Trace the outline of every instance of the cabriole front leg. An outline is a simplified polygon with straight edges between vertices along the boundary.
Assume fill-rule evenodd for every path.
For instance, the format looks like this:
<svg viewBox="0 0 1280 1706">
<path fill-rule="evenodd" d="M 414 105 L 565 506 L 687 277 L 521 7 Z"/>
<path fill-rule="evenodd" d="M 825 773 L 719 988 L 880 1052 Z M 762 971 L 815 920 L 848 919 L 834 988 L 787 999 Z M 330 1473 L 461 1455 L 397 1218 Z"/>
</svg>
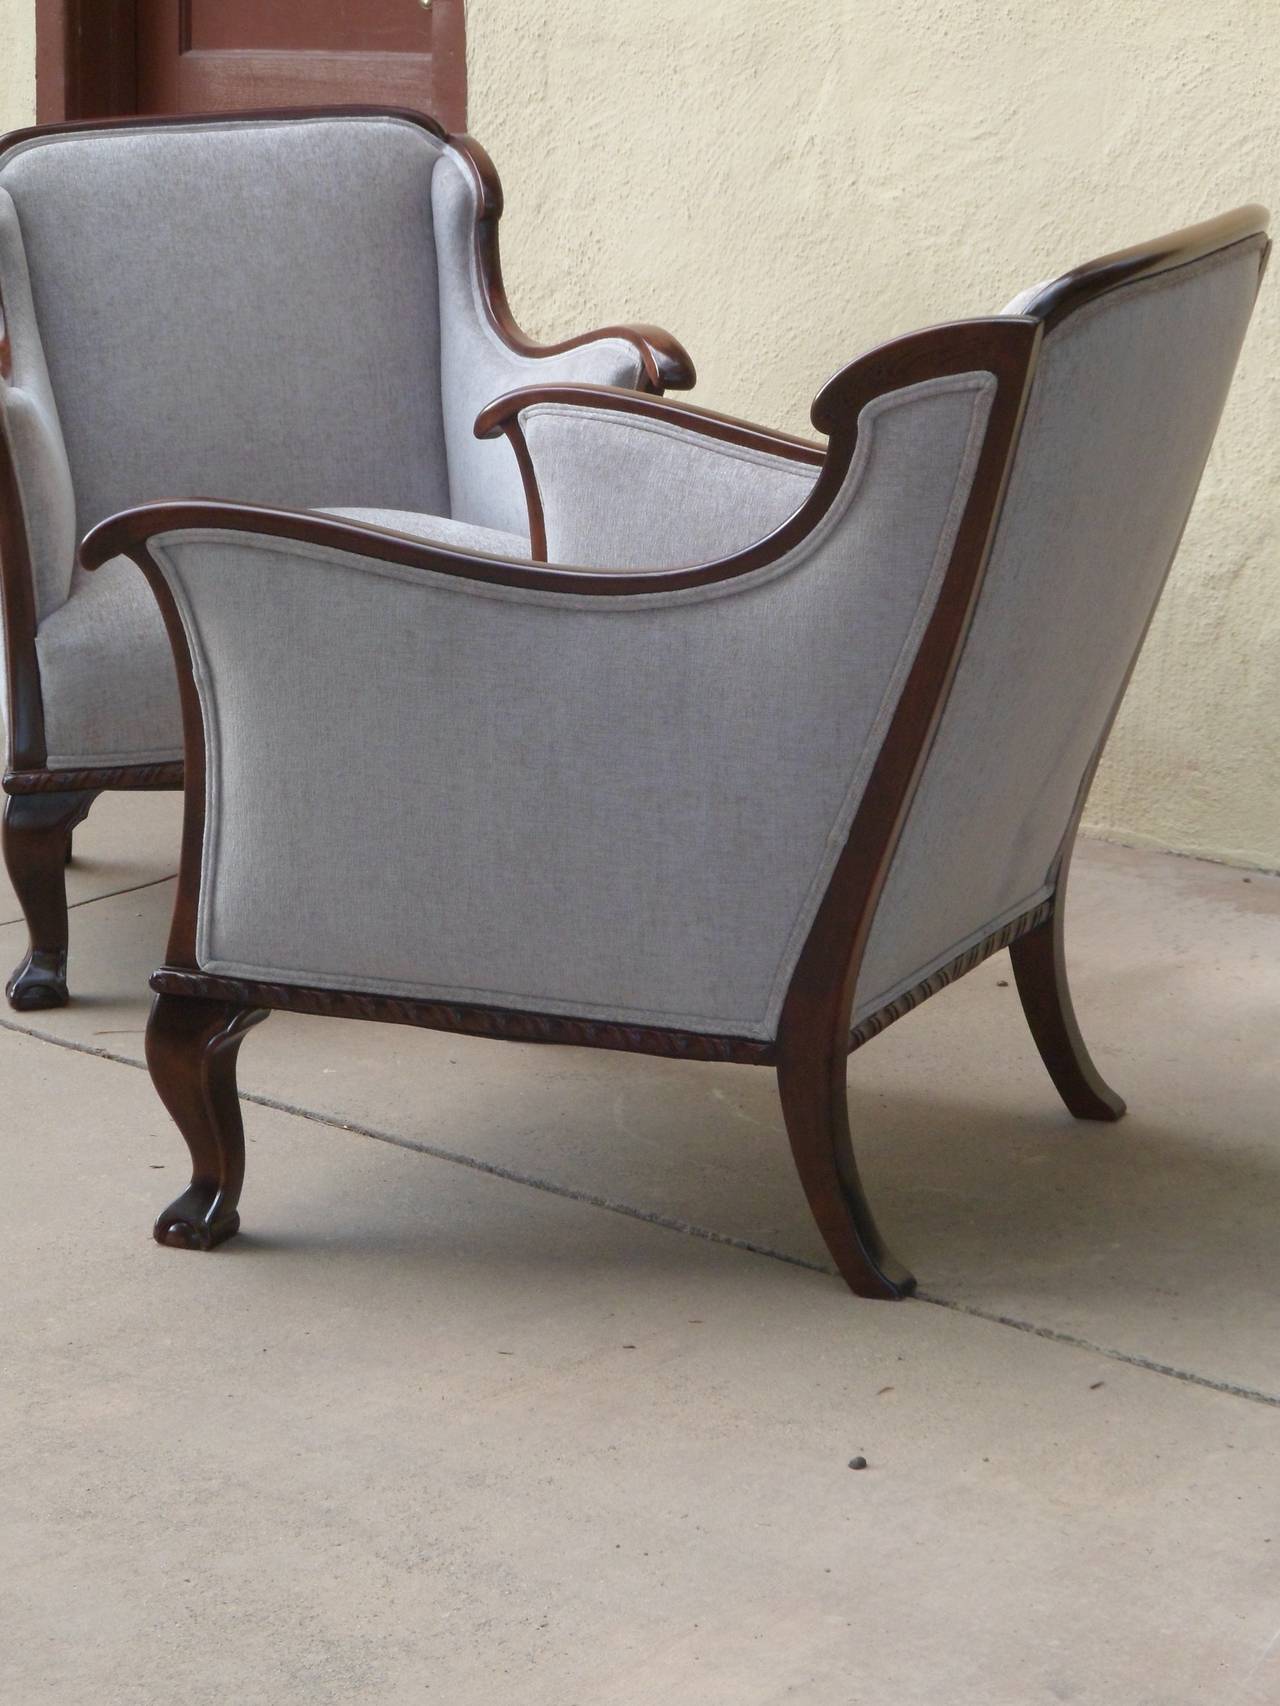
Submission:
<svg viewBox="0 0 1280 1706">
<path fill-rule="evenodd" d="M 185 1139 L 192 1158 L 192 1180 L 186 1191 L 159 1215 L 153 1231 L 158 1243 L 178 1248 L 208 1250 L 234 1236 L 240 1225 L 237 1207 L 244 1176 L 244 1134 L 236 1080 L 237 1053 L 246 1031 L 267 1016 L 266 1011 L 192 997 L 161 994 L 155 998 L 146 1036 L 146 1058 L 154 1086 Z"/>
<path fill-rule="evenodd" d="M 3 828 L 4 860 L 29 929 L 30 948 L 5 987 L 10 1006 L 22 1012 L 65 1006 L 69 1000 L 67 981 L 68 920 L 65 875 L 74 828 L 86 817 L 97 794 L 88 791 L 9 795 L 5 801 Z"/>
</svg>

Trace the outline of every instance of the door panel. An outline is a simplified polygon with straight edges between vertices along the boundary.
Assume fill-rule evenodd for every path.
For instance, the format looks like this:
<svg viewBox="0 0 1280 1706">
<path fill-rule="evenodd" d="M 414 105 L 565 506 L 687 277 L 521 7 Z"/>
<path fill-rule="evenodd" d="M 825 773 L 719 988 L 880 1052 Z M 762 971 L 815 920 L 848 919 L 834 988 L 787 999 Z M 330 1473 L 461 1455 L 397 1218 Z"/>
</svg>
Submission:
<svg viewBox="0 0 1280 1706">
<path fill-rule="evenodd" d="M 41 120 L 353 103 L 405 106 L 429 113 L 453 131 L 465 126 L 464 0 L 125 0 L 37 0 L 39 116 Z"/>
<path fill-rule="evenodd" d="M 236 50 L 384 52 L 431 53 L 431 8 L 418 0 L 398 0 L 390 5 L 364 0 L 311 0 L 307 6 L 264 6 L 261 0 L 183 0 L 180 30 L 188 49 L 195 52 Z"/>
</svg>

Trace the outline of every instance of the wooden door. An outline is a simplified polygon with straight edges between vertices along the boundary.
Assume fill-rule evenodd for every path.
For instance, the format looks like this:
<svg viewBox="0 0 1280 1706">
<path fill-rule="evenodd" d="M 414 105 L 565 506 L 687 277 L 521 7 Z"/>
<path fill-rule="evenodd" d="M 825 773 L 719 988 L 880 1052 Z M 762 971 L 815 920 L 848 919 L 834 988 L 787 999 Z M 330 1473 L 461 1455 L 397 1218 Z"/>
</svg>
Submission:
<svg viewBox="0 0 1280 1706">
<path fill-rule="evenodd" d="M 433 115 L 451 130 L 465 125 L 464 0 L 36 0 L 39 120 L 340 104 L 354 102 L 410 107 Z"/>
</svg>

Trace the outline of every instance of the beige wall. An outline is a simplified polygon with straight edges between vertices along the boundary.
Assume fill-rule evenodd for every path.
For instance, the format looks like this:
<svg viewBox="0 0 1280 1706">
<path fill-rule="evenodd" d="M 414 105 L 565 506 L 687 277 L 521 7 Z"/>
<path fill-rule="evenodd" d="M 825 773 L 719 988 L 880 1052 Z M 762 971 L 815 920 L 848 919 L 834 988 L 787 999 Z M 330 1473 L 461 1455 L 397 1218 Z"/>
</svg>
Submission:
<svg viewBox="0 0 1280 1706">
<path fill-rule="evenodd" d="M 698 401 L 804 431 L 810 397 L 830 371 L 875 341 L 943 318 L 995 310 L 1019 287 L 1094 255 L 1253 199 L 1280 209 L 1280 0 L 818 0 L 650 0 L 644 7 L 582 0 L 469 0 L 470 126 L 495 155 L 508 194 L 503 243 L 512 304 L 532 330 L 551 335 L 622 314 L 665 322 L 686 340 L 700 368 Z M 1271 868 L 1280 863 L 1280 277 L 1270 278 L 1182 553 L 1087 810 L 1091 826 L 1115 837 Z"/>
<path fill-rule="evenodd" d="M 0 0 L 0 129 L 7 130 L 33 122 L 35 114 L 35 91 L 34 0 Z"/>
<path fill-rule="evenodd" d="M 578 0 L 469 0 L 471 127 L 494 152 L 507 189 L 506 270 L 515 310 L 531 330 L 556 335 L 620 315 L 655 319 L 680 332 L 700 365 L 699 401 L 803 430 L 812 393 L 833 369 L 872 342 L 935 320 L 997 308 L 1016 288 L 1086 257 L 1253 198 L 1280 206 L 1280 0 L 1078 0 L 1069 8 L 1038 0 L 650 0 L 644 7 Z M 1280 278 L 1270 279 L 1183 550 L 1088 808 L 1092 826 L 1116 837 L 1268 867 L 1280 867 Z M 0 0 L 0 121 L 28 123 L 33 109 L 33 0 Z"/>
</svg>

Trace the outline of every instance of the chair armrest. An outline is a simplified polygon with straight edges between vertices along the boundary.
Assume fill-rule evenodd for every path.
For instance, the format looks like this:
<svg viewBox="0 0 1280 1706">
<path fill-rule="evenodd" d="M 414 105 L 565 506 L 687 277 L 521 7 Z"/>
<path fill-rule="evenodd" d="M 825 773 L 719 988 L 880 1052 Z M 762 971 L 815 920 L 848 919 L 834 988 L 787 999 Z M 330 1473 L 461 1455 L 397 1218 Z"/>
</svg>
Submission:
<svg viewBox="0 0 1280 1706">
<path fill-rule="evenodd" d="M 478 196 L 476 238 L 480 288 L 493 327 L 512 352 L 527 358 L 550 359 L 599 342 L 619 341 L 631 344 L 639 360 L 642 384 L 651 391 L 690 389 L 696 381 L 696 371 L 688 352 L 670 332 L 644 323 L 612 325 L 551 344 L 541 344 L 526 335 L 515 320 L 503 284 L 499 252 L 498 228 L 503 209 L 503 193 L 497 172 L 487 151 L 468 134 L 449 137 L 450 146 L 471 170 Z"/>
<path fill-rule="evenodd" d="M 684 403 L 601 385 L 546 384 L 510 392 L 482 410 L 474 426 L 478 438 L 508 437 L 524 478 L 534 556 L 544 561 L 590 563 L 602 568 L 673 567 L 731 555 L 767 537 L 801 506 L 814 486 L 827 454 L 819 444 Z"/>
<path fill-rule="evenodd" d="M 539 404 L 604 409 L 630 415 L 637 419 L 657 421 L 729 443 L 739 444 L 815 467 L 822 465 L 826 449 L 820 443 L 688 403 L 611 386 L 592 384 L 550 383 L 524 387 L 497 398 L 480 412 L 475 422 L 475 434 L 482 439 L 518 431 L 519 415 L 525 410 Z"/>
</svg>

